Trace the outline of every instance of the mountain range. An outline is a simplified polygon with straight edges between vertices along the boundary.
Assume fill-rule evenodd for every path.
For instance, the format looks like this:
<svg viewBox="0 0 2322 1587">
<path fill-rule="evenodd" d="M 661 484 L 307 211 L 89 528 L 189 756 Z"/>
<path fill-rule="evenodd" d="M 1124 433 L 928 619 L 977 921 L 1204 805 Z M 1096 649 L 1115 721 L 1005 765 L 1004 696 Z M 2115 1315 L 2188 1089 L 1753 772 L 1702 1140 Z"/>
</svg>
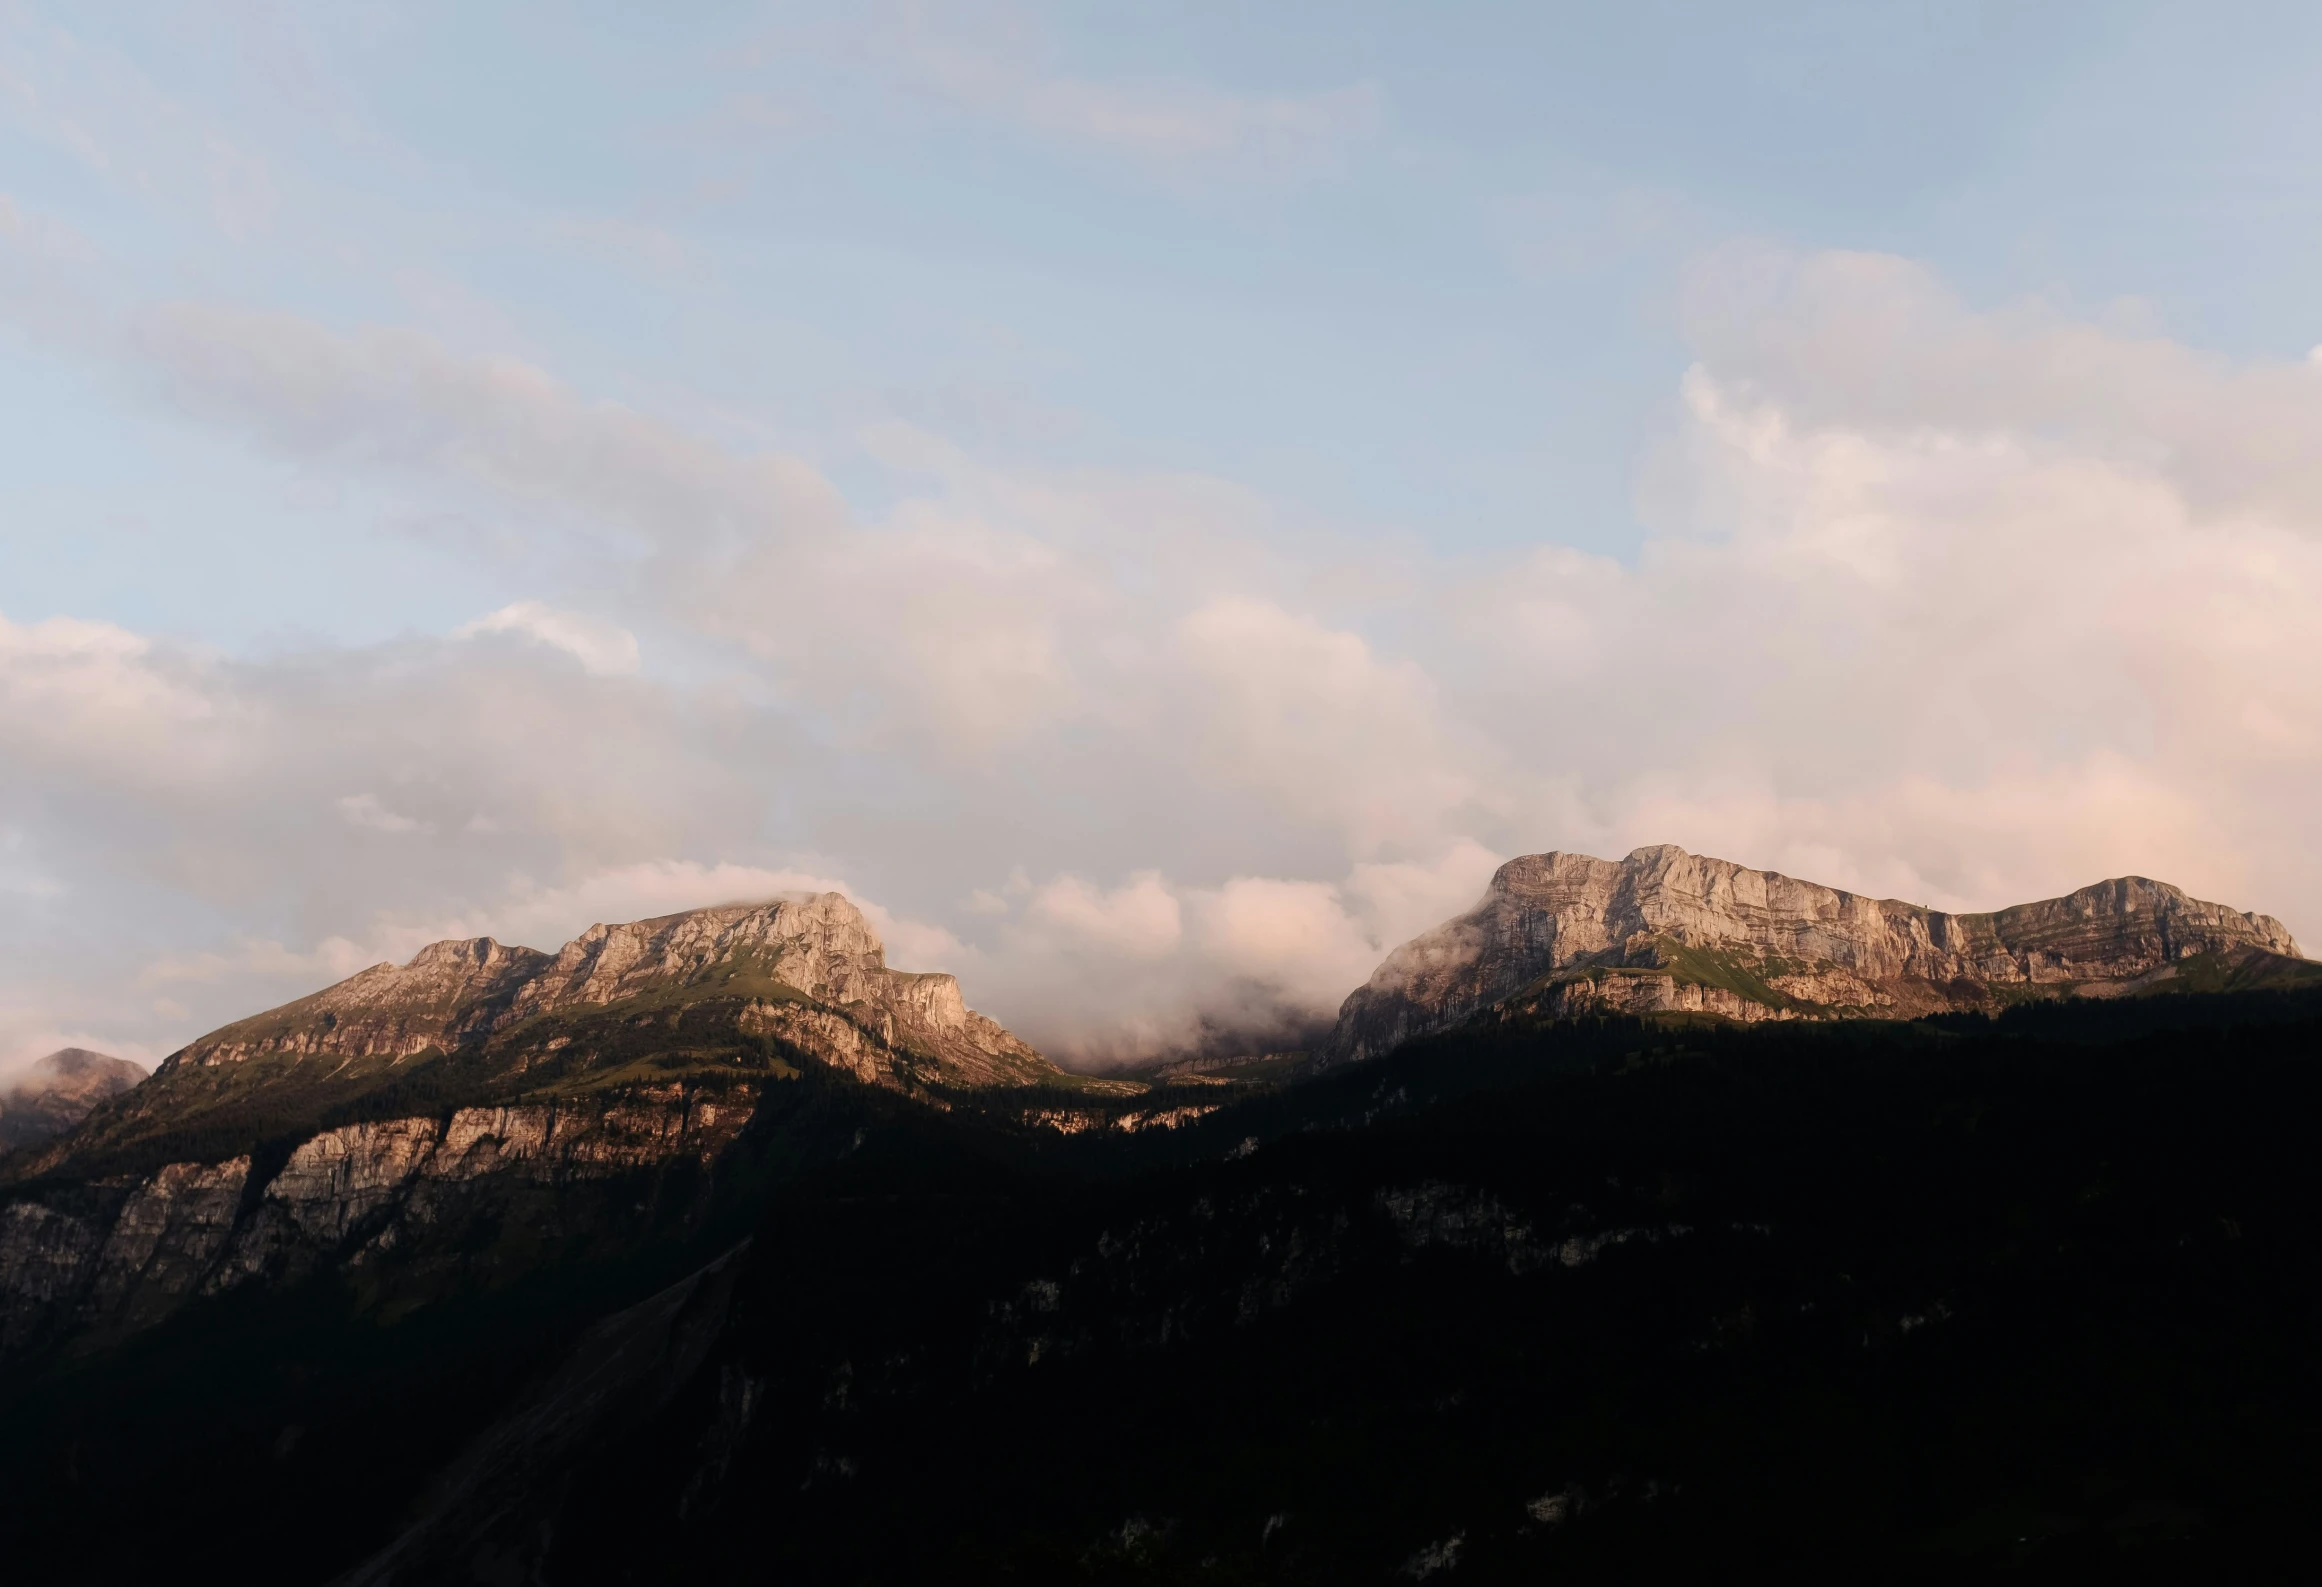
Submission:
<svg viewBox="0 0 2322 1587">
<path fill-rule="evenodd" d="M 1068 1131 L 1172 1126 L 1202 1116 L 1262 1072 L 1235 1065 L 1133 1078 L 1071 1075 L 965 1003 L 952 975 L 890 970 L 877 931 L 842 894 L 828 893 L 593 927 L 553 954 L 482 938 L 445 941 L 195 1039 L 134 1088 L 96 1103 L 125 1071 L 64 1057 L 86 1117 L 55 1139 L 0 1160 L 0 1183 L 24 1186 L 0 1206 L 0 1353 L 72 1336 L 113 1337 L 150 1326 L 193 1298 L 334 1269 L 356 1271 L 522 1186 L 539 1190 L 633 1170 L 713 1163 L 745 1129 L 766 1089 L 810 1066 L 937 1103 L 974 1093 L 1036 1125 Z M 2322 978 L 2281 925 L 2133 876 L 1987 915 L 1953 915 L 1824 887 L 1659 845 L 1614 862 L 1555 852 L 1508 861 L 1474 908 L 1394 950 L 1347 1002 L 1308 1068 L 1362 1060 L 1474 1019 L 1689 1013 L 1748 1021 L 1916 1016 L 1940 1010 L 1995 1010 L 2029 997 L 2261 986 Z"/>
<path fill-rule="evenodd" d="M 0 1157 L 0 1408 L 138 1462 L 149 1448 L 269 1472 L 313 1429 L 377 1495 L 281 1488 L 316 1528 L 314 1580 L 484 1580 L 519 1556 L 538 1580 L 600 1580 L 575 1503 L 649 1427 L 687 1483 L 667 1501 L 692 1516 L 752 1461 L 804 1461 L 782 1481 L 857 1495 L 851 1461 L 888 1460 L 888 1482 L 925 1482 L 926 1416 L 996 1392 L 1039 1448 L 1071 1444 L 1024 1374 L 1055 1354 L 1112 1361 L 1078 1390 L 1142 1404 L 1138 1364 L 1213 1360 L 1202 1372 L 1255 1370 L 1238 1343 L 1280 1311 L 1366 1360 L 1379 1341 L 1358 1319 L 1387 1304 L 1457 1361 L 1458 1306 L 1408 1264 L 1479 1263 L 1543 1305 L 1547 1278 L 1628 1246 L 1623 1263 L 1679 1263 L 1684 1311 L 1730 1284 L 1691 1267 L 1715 1218 L 1718 1273 L 1747 1274 L 1759 1200 L 1804 1230 L 1832 1209 L 1734 1179 L 1725 1144 L 1683 1148 L 1704 1094 L 1729 1097 L 1720 1131 L 1783 1130 L 1735 1099 L 1762 1085 L 1850 1123 L 1799 1149 L 1851 1158 L 1865 1129 L 1915 1141 L 1926 1125 L 1858 1088 L 1970 1086 L 1956 1106 L 2002 1113 L 2109 1043 L 2167 1069 L 2197 1030 L 2263 1029 L 2255 1047 L 2303 1054 L 2322 979 L 2281 924 L 2133 877 L 1989 914 L 1952 915 L 1656 847 L 1613 861 L 1553 852 L 1509 861 L 1474 908 L 1390 952 L 1312 1053 L 1178 1061 L 1101 1077 L 1068 1073 L 965 1003 L 952 976 L 894 971 L 863 912 L 835 892 L 594 927 L 552 954 L 476 938 L 444 942 L 199 1038 L 63 1132 Z M 1128 1510 L 1113 1534 L 1072 1543 L 1057 1580 L 1199 1564 L 1164 1521 Z M 1176 1420 L 1212 1390 L 1165 1374 L 1174 1398 L 1141 1411 L 1214 1462 L 1257 1458 Z M 1876 1264 L 1859 1230 L 1799 1249 L 1810 1290 Z M 861 1579 L 870 1545 L 793 1517 L 827 1554 L 805 1579 Z M 1921 1306 L 1968 1305 L 1940 1263 L 1994 1261 L 1978 1234 L 1914 1278 Z M 1629 1478 L 1608 1466 L 1534 1508 L 1561 1518 L 1608 1504 Z M 1358 1421 L 1396 1402 L 1391 1373 L 1340 1386 Z M 1331 1580 L 1354 1554 L 1308 1537 L 1295 1579 Z M 91 1098 L 123 1075 L 86 1053 L 56 1066 Z M 1458 1167 L 1480 1127 L 1511 1166 L 1495 1181 Z M 231 1409 L 183 1376 L 199 1361 L 255 1397 Z M 1941 1104 L 1928 1174 L 1959 1171 Z M 1578 1117 L 1607 1130 L 1602 1184 L 1560 1169 L 1602 1157 Z M 843 1414 L 852 1394 L 887 1407 L 877 1435 Z M 1007 1559 L 1047 1558 L 1032 1534 L 992 1534 Z M 1362 1529 L 1334 1498 L 1310 1495 L 1300 1513 Z M 2264 1082 L 2300 1096 L 2306 1068 L 2284 1057 Z M 1983 1054 L 2048 1053 L 2017 1080 Z M 1514 1100 L 1507 1118 L 1462 1112 L 1487 1093 Z M 1868 1056 L 1827 1070 L 1817 1041 Z M 1699 1096 L 1663 1072 L 1724 1076 Z M 388 1434 L 391 1401 L 430 1407 Z M 764 1353 L 795 1323 L 797 1357 Z M 61 1516 L 79 1501 L 41 1477 Z"/>
</svg>

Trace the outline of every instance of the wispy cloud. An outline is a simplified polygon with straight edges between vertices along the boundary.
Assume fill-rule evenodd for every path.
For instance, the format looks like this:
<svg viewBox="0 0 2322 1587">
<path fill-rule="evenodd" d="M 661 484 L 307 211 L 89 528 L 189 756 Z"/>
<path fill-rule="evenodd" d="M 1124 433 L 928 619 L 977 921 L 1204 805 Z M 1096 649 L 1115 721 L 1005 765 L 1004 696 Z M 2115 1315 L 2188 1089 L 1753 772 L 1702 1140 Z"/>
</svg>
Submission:
<svg viewBox="0 0 2322 1587">
<path fill-rule="evenodd" d="M 275 178 L 266 159 L 235 140 L 212 116 L 163 90 L 131 59 L 28 13 L 12 9 L 0 13 L 0 114 L 19 131 L 63 153 L 99 182 L 158 205 L 194 204 L 219 231 L 243 241 L 266 231 L 276 206 Z"/>
<path fill-rule="evenodd" d="M 925 4 L 887 6 L 859 35 L 860 53 L 905 86 L 950 108 L 1063 143 L 1124 156 L 1176 175 L 1210 178 L 1272 178 L 1313 166 L 1378 131 L 1384 106 L 1379 88 L 1367 80 L 1308 90 L 1239 90 L 1204 82 L 1147 77 L 1097 77 L 1072 70 L 1051 38 L 1026 14 L 1004 6 Z"/>
</svg>

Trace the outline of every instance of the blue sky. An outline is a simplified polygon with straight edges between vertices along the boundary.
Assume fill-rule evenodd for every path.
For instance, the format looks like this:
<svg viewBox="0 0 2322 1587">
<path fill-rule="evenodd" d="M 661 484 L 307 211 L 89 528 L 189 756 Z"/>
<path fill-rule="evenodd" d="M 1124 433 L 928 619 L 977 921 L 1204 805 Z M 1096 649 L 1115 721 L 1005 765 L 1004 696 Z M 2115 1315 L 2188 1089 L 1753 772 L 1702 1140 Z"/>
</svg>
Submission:
<svg viewBox="0 0 2322 1587">
<path fill-rule="evenodd" d="M 122 295 L 222 297 L 348 324 L 399 323 L 539 360 L 617 400 L 685 405 L 810 450 L 872 501 L 883 489 L 854 432 L 900 418 L 999 456 L 1216 473 L 1356 528 L 1458 549 L 1555 538 L 1618 551 L 1634 547 L 1633 463 L 1688 359 L 1667 302 L 1685 260 L 1727 235 L 1891 252 L 1926 261 L 1975 300 L 2036 296 L 2095 315 L 2130 313 L 2221 352 L 2294 356 L 2322 337 L 2314 79 L 2322 21 L 2307 9 L 2002 6 L 1472 7 L 691 8 L 679 27 L 627 7 L 351 7 L 337 24 L 273 6 L 81 7 L 15 22 L 17 126 L 0 153 L 14 200 L 93 239 Z M 135 394 L 21 342 L 11 352 L 7 469 L 72 536 L 10 535 L 5 572 L 20 606 L 118 616 L 241 646 L 318 607 L 342 637 L 456 622 L 458 569 L 408 573 L 409 547 L 380 539 L 394 505 L 299 479 L 140 407 Z M 1180 137 L 1031 121 L 1004 101 L 1045 80 L 1138 97 L 1185 122 Z M 138 599 L 99 551 L 178 561 L 186 576 Z M 1269 104 L 1313 123 L 1271 149 L 1232 118 Z M 946 86 L 930 58 L 974 61 L 992 87 Z"/>
<path fill-rule="evenodd" d="M 24 905 L 17 1047 L 65 1034 L 146 1054 L 439 929 L 577 930 L 591 909 L 674 907 L 789 877 L 846 882 L 1035 1039 L 1092 1058 L 1298 1026 L 1510 852 L 1672 840 L 1835 882 L 1975 908 L 2138 868 L 2322 929 L 2322 862 L 2291 829 L 2312 697 L 2250 680 L 2312 673 L 2290 621 L 2308 594 L 2307 361 L 2322 322 L 2322 15 L 2291 5 L 815 5 L 306 7 L 182 3 L 0 10 L 0 611 L 25 669 L 1 828 Z M 170 734 L 127 715 L 97 754 L 97 701 L 171 700 L 219 781 L 191 791 L 155 769 Z M 422 730 L 528 691 L 546 731 L 529 751 Z M 1055 990 L 1095 974 L 1140 987 L 1121 1017 Z M 304 751 L 368 711 L 382 727 L 317 768 Z M 1797 582 L 1807 551 L 1879 595 Z M 612 769 L 577 788 L 562 758 L 577 735 Z M 1990 676 L 1936 682 L 1930 657 L 1985 655 Z M 1680 633 L 1713 686 L 1668 671 Z"/>
</svg>

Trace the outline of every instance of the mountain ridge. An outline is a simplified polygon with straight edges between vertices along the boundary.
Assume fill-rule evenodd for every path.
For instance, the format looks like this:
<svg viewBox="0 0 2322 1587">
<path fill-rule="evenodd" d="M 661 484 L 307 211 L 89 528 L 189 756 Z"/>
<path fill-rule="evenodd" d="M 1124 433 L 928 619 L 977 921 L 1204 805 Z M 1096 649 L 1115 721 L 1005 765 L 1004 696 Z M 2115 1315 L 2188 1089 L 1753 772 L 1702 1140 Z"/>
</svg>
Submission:
<svg viewBox="0 0 2322 1587">
<path fill-rule="evenodd" d="M 197 1298 L 266 1289 L 331 1272 L 388 1306 L 539 1265 L 555 1250 L 630 1251 L 679 1230 L 698 1234 L 753 1129 L 811 1104 L 810 1071 L 945 1110 L 984 1112 L 1041 1135 L 1175 1130 L 1309 1068 L 1292 1054 L 1217 1070 L 1102 1079 L 1066 1073 L 965 1003 L 953 976 L 890 970 L 876 929 L 843 895 L 826 892 L 593 926 L 552 954 L 480 938 L 445 940 L 189 1042 L 135 1089 L 101 1102 L 67 1134 L 0 1159 L 0 1356 L 66 1342 L 77 1349 L 152 1327 Z M 2071 992 L 2107 996 L 2171 985 L 2250 986 L 2322 978 L 2278 922 L 2195 900 L 2164 884 L 2129 878 L 1984 916 L 1949 916 L 1662 848 L 1613 862 L 1556 853 L 1510 861 L 1477 908 L 1399 948 L 1349 1000 L 1321 1068 L 1478 1016 L 1705 1013 L 1737 1020 L 1897 1016 Z"/>
<path fill-rule="evenodd" d="M 159 1069 L 236 1062 L 265 1051 L 354 1057 L 405 1056 L 482 1040 L 528 1019 L 669 990 L 768 992 L 767 982 L 816 1002 L 861 1010 L 878 1021 L 883 1040 L 914 1040 L 987 1083 L 1053 1069 L 1033 1049 L 966 1005 L 951 974 L 895 971 L 885 965 L 884 944 L 860 909 L 838 892 L 694 909 L 632 922 L 593 925 L 553 954 L 484 937 L 438 941 L 419 949 L 405 965 L 377 964 L 311 995 L 212 1031 L 171 1055 Z"/>
<path fill-rule="evenodd" d="M 1475 907 L 1396 948 L 1346 1001 L 1320 1055 L 1324 1063 L 1360 1060 L 1493 1009 L 1556 1017 L 1592 1012 L 1700 1012 L 1737 1019 L 1891 1017 L 2001 1006 L 2021 996 L 2120 995 L 2167 981 L 2178 965 L 2209 955 L 2221 976 L 2270 968 L 2248 956 L 2303 967 L 2307 962 L 2280 921 L 2192 898 L 2178 887 L 2141 877 L 2115 878 L 2054 898 L 1983 913 L 1954 914 L 1867 896 L 1654 844 L 1615 861 L 1557 851 L 1507 861 Z"/>
<path fill-rule="evenodd" d="M 458 1069 L 460 1100 L 505 1101 L 599 1088 L 623 1072 L 606 1049 L 639 1050 L 636 1033 L 662 1022 L 671 1033 L 651 1081 L 731 1069 L 733 1051 L 771 1044 L 874 1084 L 947 1087 L 1040 1086 L 1068 1080 L 1062 1071 L 988 1017 L 968 1008 L 952 975 L 889 970 L 877 930 L 844 894 L 825 892 L 690 910 L 633 922 L 594 925 L 552 954 L 483 937 L 429 943 L 403 964 L 378 963 L 316 992 L 215 1029 L 168 1055 L 143 1085 L 94 1109 L 80 1128 L 9 1164 L 4 1177 L 22 1179 L 62 1170 L 166 1133 L 182 1136 L 212 1122 L 298 1105 L 314 1125 L 382 1117 L 364 1098 L 399 1094 Z M 186 1152 L 214 1162 L 252 1149 L 262 1131 L 218 1123 L 219 1146 Z M 714 1025 L 678 1037 L 691 1012 Z"/>
</svg>

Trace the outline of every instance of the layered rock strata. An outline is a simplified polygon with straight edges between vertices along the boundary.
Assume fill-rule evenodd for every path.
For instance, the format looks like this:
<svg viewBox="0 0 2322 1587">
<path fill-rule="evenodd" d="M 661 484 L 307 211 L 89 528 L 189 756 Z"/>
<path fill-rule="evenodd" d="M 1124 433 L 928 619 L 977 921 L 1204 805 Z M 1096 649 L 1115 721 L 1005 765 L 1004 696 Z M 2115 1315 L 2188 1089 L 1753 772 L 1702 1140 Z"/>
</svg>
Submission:
<svg viewBox="0 0 2322 1587">
<path fill-rule="evenodd" d="M 220 1294 L 247 1284 L 300 1278 L 326 1268 L 360 1269 L 527 1186 L 558 1192 L 688 1156 L 706 1164 L 723 1152 L 750 1117 L 756 1093 L 744 1087 L 707 1095 L 670 1087 L 645 1088 L 602 1106 L 546 1105 L 462 1109 L 447 1118 L 409 1117 L 345 1126 L 309 1137 L 270 1173 L 255 1171 L 249 1154 L 214 1163 L 170 1163 L 147 1175 L 37 1186 L 0 1205 L 0 1355 L 63 1336 L 114 1338 L 158 1322 L 196 1296 Z"/>
<path fill-rule="evenodd" d="M 1397 948 L 1344 1004 L 1321 1056 L 1332 1063 L 1371 1057 L 1499 1006 L 1557 1017 L 1587 1012 L 1704 1012 L 1736 1019 L 1915 1015 L 1945 1009 L 1994 1007 L 2022 994 L 2116 994 L 2167 978 L 2181 962 L 2203 954 L 2260 955 L 2299 962 L 2299 948 L 2279 921 L 2192 898 L 2173 886 L 2139 877 L 2112 879 L 2058 898 L 1982 914 L 1948 914 L 1893 900 L 1874 899 L 1662 845 L 1638 849 L 1619 862 L 1555 852 L 1508 861 L 1474 909 Z"/>
</svg>

